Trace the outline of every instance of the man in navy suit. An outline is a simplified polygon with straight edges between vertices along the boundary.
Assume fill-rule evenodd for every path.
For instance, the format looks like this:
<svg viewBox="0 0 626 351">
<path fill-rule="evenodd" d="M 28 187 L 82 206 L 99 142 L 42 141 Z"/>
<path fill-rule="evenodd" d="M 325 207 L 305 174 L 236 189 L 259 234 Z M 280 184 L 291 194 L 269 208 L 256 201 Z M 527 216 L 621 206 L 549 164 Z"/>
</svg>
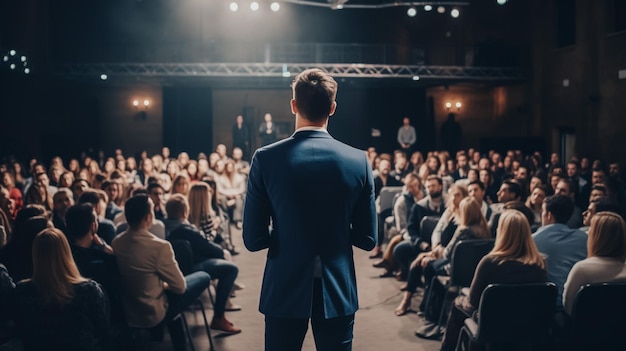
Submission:
<svg viewBox="0 0 626 351">
<path fill-rule="evenodd" d="M 317 351 L 351 350 L 354 318 L 358 303 L 352 245 L 370 251 L 376 244 L 376 218 L 373 176 L 364 152 L 341 143 L 330 136 L 326 129 L 329 117 L 335 112 L 337 84 L 331 76 L 317 68 L 301 72 L 294 80 L 291 108 L 296 117 L 296 131 L 291 137 L 259 149 L 254 154 L 250 170 L 243 222 L 243 237 L 245 245 L 250 251 L 268 250 L 259 309 L 265 316 L 265 351 L 301 350 L 310 318 Z"/>
</svg>

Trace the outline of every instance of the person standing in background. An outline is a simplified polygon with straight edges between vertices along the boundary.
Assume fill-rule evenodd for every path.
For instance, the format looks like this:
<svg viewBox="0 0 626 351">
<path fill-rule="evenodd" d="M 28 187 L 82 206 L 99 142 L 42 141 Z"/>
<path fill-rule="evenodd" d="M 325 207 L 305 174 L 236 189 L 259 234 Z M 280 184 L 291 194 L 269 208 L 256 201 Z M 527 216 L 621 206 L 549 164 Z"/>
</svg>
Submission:
<svg viewBox="0 0 626 351">
<path fill-rule="evenodd" d="M 397 140 L 401 148 L 407 155 L 411 153 L 415 146 L 417 139 L 416 132 L 414 127 L 410 125 L 410 119 L 407 117 L 403 117 L 403 125 L 399 128 L 397 136 Z"/>
<path fill-rule="evenodd" d="M 273 123 L 271 113 L 266 113 L 264 117 L 264 122 L 260 124 L 259 131 L 259 135 L 261 139 L 261 145 L 264 146 L 268 145 L 277 141 L 277 126 Z"/>
<path fill-rule="evenodd" d="M 249 160 L 250 154 L 250 133 L 247 125 L 244 123 L 244 119 L 242 115 L 238 115 L 232 129 L 233 149 L 239 147 L 243 152 L 243 160 Z"/>
</svg>

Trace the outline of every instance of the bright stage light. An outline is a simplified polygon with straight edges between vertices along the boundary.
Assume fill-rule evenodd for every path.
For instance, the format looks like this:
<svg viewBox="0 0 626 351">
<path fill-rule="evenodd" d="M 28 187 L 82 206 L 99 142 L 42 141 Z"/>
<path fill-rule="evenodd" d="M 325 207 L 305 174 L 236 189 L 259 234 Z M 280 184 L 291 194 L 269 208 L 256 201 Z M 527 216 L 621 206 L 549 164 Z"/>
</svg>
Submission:
<svg viewBox="0 0 626 351">
<path fill-rule="evenodd" d="M 437 9 L 437 12 L 441 14 L 443 14 L 445 11 L 445 7 L 441 6 L 440 5 Z"/>
<path fill-rule="evenodd" d="M 424 8 L 424 10 L 428 12 L 432 10 L 433 9 L 432 5 L 425 5 Z"/>
<path fill-rule="evenodd" d="M 280 8 L 280 4 L 278 2 L 274 2 L 272 3 L 271 3 L 270 7 L 273 12 L 275 12 L 279 11 Z"/>
<path fill-rule="evenodd" d="M 230 3 L 229 7 L 232 12 L 236 12 L 237 11 L 239 6 L 238 5 L 237 3 L 233 2 L 231 3 Z"/>
<path fill-rule="evenodd" d="M 407 15 L 410 17 L 415 17 L 417 13 L 416 9 L 412 7 L 407 10 Z"/>
<path fill-rule="evenodd" d="M 412 79 L 412 80 L 416 81 L 420 80 L 420 77 L 416 75 L 417 76 L 413 76 Z"/>
<path fill-rule="evenodd" d="M 450 13 L 453 18 L 458 18 L 460 16 L 460 12 L 459 10 L 455 8 L 456 9 L 452 9 Z"/>
<path fill-rule="evenodd" d="M 257 11 L 259 8 L 259 3 L 257 2 L 252 2 L 250 5 L 250 9 L 253 11 Z"/>
<path fill-rule="evenodd" d="M 103 81 L 108 79 L 108 76 L 105 74 L 101 74 L 100 79 L 103 80 Z"/>
<path fill-rule="evenodd" d="M 497 4 L 502 5 L 506 4 L 508 1 L 509 0 L 497 0 Z"/>
</svg>

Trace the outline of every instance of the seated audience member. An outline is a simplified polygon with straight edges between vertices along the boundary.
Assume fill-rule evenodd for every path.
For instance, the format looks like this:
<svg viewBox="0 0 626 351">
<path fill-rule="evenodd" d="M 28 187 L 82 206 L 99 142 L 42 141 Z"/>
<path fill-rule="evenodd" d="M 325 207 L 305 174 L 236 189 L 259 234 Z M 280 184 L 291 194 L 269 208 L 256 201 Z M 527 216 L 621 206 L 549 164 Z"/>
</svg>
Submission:
<svg viewBox="0 0 626 351">
<path fill-rule="evenodd" d="M 541 224 L 541 217 L 543 202 L 547 195 L 547 188 L 542 185 L 534 187 L 524 205 L 533 212 L 534 218 L 533 222 L 531 224 L 531 228 L 538 228 Z"/>
<path fill-rule="evenodd" d="M 248 161 L 243 160 L 243 153 L 242 149 L 238 147 L 234 147 L 232 151 L 232 159 L 235 163 L 235 167 L 236 171 L 242 174 L 248 174 L 250 169 L 250 165 Z"/>
<path fill-rule="evenodd" d="M 17 284 L 12 305 L 12 315 L 25 350 L 43 350 L 48 349 L 71 350 L 100 350 L 108 348 L 109 316 L 107 299 L 99 284 L 81 276 L 74 262 L 66 236 L 57 228 L 48 228 L 38 233 L 33 242 L 33 271 L 31 279 L 21 281 Z"/>
<path fill-rule="evenodd" d="M 409 173 L 407 157 L 405 153 L 401 151 L 395 151 L 394 154 L 394 163 L 393 170 L 388 174 L 394 178 L 398 181 L 403 182 L 405 176 Z"/>
<path fill-rule="evenodd" d="M 114 250 L 121 276 L 122 286 L 122 295 L 127 321 L 130 327 L 145 328 L 151 328 L 163 323 L 167 323 L 175 350 L 184 350 L 186 341 L 180 319 L 174 319 L 178 314 L 194 302 L 210 284 L 211 277 L 206 272 L 196 272 L 184 277 L 174 257 L 174 253 L 170 243 L 155 236 L 148 231 L 154 217 L 152 200 L 146 194 L 138 194 L 126 201 L 124 212 L 130 229 L 115 238 L 112 245 Z"/>
<path fill-rule="evenodd" d="M 422 219 L 426 216 L 442 216 L 446 214 L 444 222 L 448 223 L 450 218 L 449 213 L 444 205 L 443 190 L 443 183 L 442 179 L 435 175 L 430 175 L 426 181 L 426 188 L 428 192 L 427 196 L 417 202 L 412 208 L 407 225 L 407 231 L 403 233 L 403 237 L 404 241 L 400 242 L 393 250 L 393 258 L 400 270 L 400 274 L 396 277 L 400 280 L 406 280 L 409 270 L 410 263 L 416 258 L 419 253 L 430 250 L 432 233 L 421 233 L 420 227 Z M 437 237 L 441 237 L 441 233 L 445 228 L 439 225 L 434 229 L 438 231 Z"/>
<path fill-rule="evenodd" d="M 105 218 L 105 213 L 108 200 L 108 196 L 104 191 L 97 189 L 87 189 L 79 196 L 78 204 L 88 203 L 93 207 L 98 217 L 98 236 L 103 239 L 109 246 L 116 235 L 116 228 L 114 223 L 110 220 Z"/>
<path fill-rule="evenodd" d="M 512 180 L 505 180 L 502 184 L 498 193 L 498 203 L 492 205 L 493 212 L 491 220 L 489 224 L 490 230 L 491 228 L 492 237 L 495 237 L 500 215 L 501 212 L 507 209 L 515 209 L 520 211 L 529 218 L 529 223 L 533 224 L 533 218 L 534 216 L 530 210 L 524 204 L 521 199 L 521 188 L 520 184 Z"/>
<path fill-rule="evenodd" d="M 116 260 L 112 248 L 97 235 L 98 220 L 92 206 L 88 204 L 80 204 L 69 208 L 66 215 L 67 227 L 67 234 L 69 240 L 73 258 L 82 276 L 92 279 L 101 284 L 109 299 L 111 307 L 111 320 L 116 329 L 116 334 L 126 331 L 126 322 L 121 299 L 121 282 Z"/>
<path fill-rule="evenodd" d="M 583 212 L 583 224 L 584 226 L 579 229 L 586 233 L 590 232 L 589 231 L 592 220 L 596 213 L 601 212 L 611 212 L 621 216 L 622 212 L 620 206 L 616 203 L 606 198 L 601 198 L 597 200 L 590 202 L 585 212 Z"/>
<path fill-rule="evenodd" d="M 569 228 L 566 223 L 571 216 L 574 206 L 573 200 L 570 197 L 561 195 L 556 195 L 545 198 L 542 213 L 542 225 L 533 236 L 534 241 L 539 251 L 547 257 L 548 279 L 556 284 L 559 294 L 557 300 L 557 309 L 562 309 L 562 295 L 564 284 L 573 265 L 577 262 L 586 258 L 587 252 L 587 236 L 582 230 Z"/>
<path fill-rule="evenodd" d="M 8 271 L 4 265 L 0 263 L 0 328 L 7 328 L 10 324 L 10 310 L 11 300 L 13 292 L 15 285 Z"/>
<path fill-rule="evenodd" d="M 605 198 L 609 196 L 607 188 L 605 184 L 599 183 L 600 184 L 596 184 L 592 185 L 592 186 L 589 198 L 589 202 L 593 202 L 598 200 L 601 198 Z"/>
<path fill-rule="evenodd" d="M 380 160 L 378 170 L 378 174 L 374 178 L 375 196 L 377 203 L 380 201 L 379 196 L 382 188 L 388 186 L 403 186 L 402 182 L 390 175 L 391 169 L 391 162 L 386 158 Z M 382 244 L 384 240 L 384 235 L 383 226 L 379 221 L 378 236 L 377 245 L 372 252 L 369 258 L 382 258 Z M 376 208 L 379 208 L 378 204 Z"/>
<path fill-rule="evenodd" d="M 69 188 L 59 188 L 59 190 L 54 194 L 53 199 L 53 203 L 52 220 L 55 227 L 66 233 L 66 224 L 65 215 L 70 207 L 74 205 L 73 194 Z"/>
<path fill-rule="evenodd" d="M 403 234 L 407 231 L 408 219 L 415 204 L 423 198 L 421 182 L 418 176 L 414 173 L 410 173 L 405 176 L 405 186 L 402 192 L 397 198 L 394 203 L 392 214 L 392 226 L 388 231 L 387 235 L 389 242 L 384 252 L 381 260 L 373 264 L 374 267 L 381 268 L 385 268 L 387 271 L 379 276 L 383 277 L 393 276 L 394 272 L 397 267 L 393 255 L 393 250 L 397 244 L 403 240 Z"/>
<path fill-rule="evenodd" d="M 14 205 L 13 206 L 12 213 L 6 213 L 11 218 L 15 218 L 16 215 L 23 206 L 23 195 L 21 191 L 16 184 L 15 176 L 9 171 L 4 172 L 0 173 L 0 183 L 7 189 L 9 194 L 8 198 L 12 200 Z"/>
<path fill-rule="evenodd" d="M 78 178 L 72 184 L 71 189 L 73 193 L 74 198 L 74 202 L 77 203 L 80 196 L 84 191 L 90 188 L 89 182 L 88 181 L 84 179 Z"/>
<path fill-rule="evenodd" d="M 214 305 L 214 314 L 211 326 L 212 329 L 224 331 L 232 333 L 237 333 L 242 330 L 234 327 L 225 317 L 226 304 L 239 270 L 235 264 L 224 259 L 224 249 L 218 245 L 206 240 L 203 233 L 188 222 L 189 209 L 189 205 L 185 196 L 181 194 L 174 194 L 168 201 L 166 205 L 166 210 L 168 214 L 167 229 L 169 234 L 168 241 L 179 240 L 187 240 L 191 245 L 193 256 L 193 271 L 203 271 L 209 274 L 212 279 L 217 279 L 218 283 L 216 289 L 216 297 Z"/>
<path fill-rule="evenodd" d="M 232 215 L 231 219 L 236 225 L 238 229 L 241 229 L 242 223 L 243 208 L 244 204 L 246 189 L 246 177 L 236 171 L 234 162 L 231 160 L 225 161 L 225 168 L 223 174 L 217 177 L 216 181 L 218 190 L 220 195 L 225 198 L 226 208 Z"/>
<path fill-rule="evenodd" d="M 30 277 L 33 271 L 32 244 L 35 237 L 38 233 L 45 229 L 54 227 L 52 223 L 45 214 L 40 214 L 41 206 L 28 205 L 19 212 L 15 223 L 15 227 L 12 240 L 0 251 L 0 262 L 4 264 L 15 281 L 19 281 Z"/>
<path fill-rule="evenodd" d="M 575 197 L 576 195 L 575 190 L 575 186 L 571 180 L 565 179 L 560 179 L 555 189 L 555 194 L 566 196 L 568 197 L 575 203 Z M 575 204 L 572 212 L 571 216 L 566 223 L 569 228 L 580 228 L 582 225 L 582 211 L 580 207 Z M 588 199 L 589 195 L 585 198 Z"/>
<path fill-rule="evenodd" d="M 104 217 L 109 220 L 113 221 L 117 214 L 123 212 L 122 208 L 116 204 L 117 202 L 122 195 L 121 191 L 122 185 L 117 181 L 111 180 L 107 180 L 102 183 L 102 190 L 105 191 L 108 197 L 108 202 L 106 206 L 105 213 Z"/>
<path fill-rule="evenodd" d="M 147 188 L 148 195 L 149 195 L 155 205 L 154 208 L 155 219 L 162 221 L 166 218 L 165 202 L 166 204 L 165 197 L 165 191 L 162 185 L 158 183 L 154 182 L 148 185 Z"/>
<path fill-rule="evenodd" d="M 566 314 L 571 315 L 576 295 L 581 287 L 586 284 L 593 283 L 613 282 L 618 281 L 622 282 L 626 281 L 626 224 L 620 215 L 609 212 L 598 212 L 592 219 L 587 242 L 588 252 L 587 258 L 574 264 L 565 283 L 563 293 L 563 304 Z"/>
<path fill-rule="evenodd" d="M 396 315 L 401 315 L 406 314 L 411 302 L 412 295 L 416 290 L 418 285 L 421 285 L 422 273 L 424 276 L 424 284 L 429 285 L 432 279 L 435 275 L 449 275 L 450 261 L 453 248 L 459 241 L 469 239 L 488 239 L 490 235 L 486 220 L 482 214 L 481 209 L 477 202 L 471 197 L 462 198 L 463 193 L 453 186 L 450 190 L 450 196 L 455 199 L 452 208 L 458 208 L 458 226 L 453 235 L 446 244 L 436 245 L 432 251 L 419 254 L 411 265 L 405 293 L 401 302 L 396 311 Z"/>
<path fill-rule="evenodd" d="M 483 290 L 490 284 L 518 284 L 547 282 L 547 276 L 545 259 L 541 255 L 532 239 L 530 227 L 526 218 L 521 212 L 514 210 L 505 210 L 502 214 L 496 237 L 496 241 L 493 250 L 483 258 L 478 265 L 470 287 L 469 297 L 462 295 L 456 298 L 450 311 L 441 347 L 441 351 L 450 351 L 455 350 L 458 336 L 466 318 L 480 318 L 473 313 L 478 309 Z"/>
<path fill-rule="evenodd" d="M 490 205 L 497 201 L 497 194 L 499 186 L 496 182 L 493 173 L 490 169 L 480 169 L 479 172 L 479 179 L 485 187 L 485 201 Z"/>
<path fill-rule="evenodd" d="M 485 187 L 483 183 L 479 180 L 474 180 L 469 183 L 467 187 L 468 195 L 473 198 L 480 206 L 482 215 L 484 216 L 487 222 L 489 221 L 493 212 L 490 205 L 484 200 L 485 196 Z"/>
<path fill-rule="evenodd" d="M 156 211 L 155 213 L 155 217 L 153 220 L 151 225 L 148 230 L 150 233 L 161 239 L 166 240 L 166 231 L 164 222 L 156 218 Z M 117 227 L 116 232 L 118 234 L 123 232 L 128 229 L 128 224 L 126 221 L 125 213 L 123 212 L 116 215 L 114 222 Z M 150 196 L 148 192 L 145 188 L 137 188 L 132 192 L 132 196 L 141 194 Z"/>
</svg>

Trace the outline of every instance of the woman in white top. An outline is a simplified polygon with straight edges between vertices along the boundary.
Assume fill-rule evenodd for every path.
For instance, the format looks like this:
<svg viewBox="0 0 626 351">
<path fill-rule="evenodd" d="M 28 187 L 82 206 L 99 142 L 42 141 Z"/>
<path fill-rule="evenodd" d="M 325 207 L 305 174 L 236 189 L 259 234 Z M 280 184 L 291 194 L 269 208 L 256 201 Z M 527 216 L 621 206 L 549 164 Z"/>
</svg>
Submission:
<svg viewBox="0 0 626 351">
<path fill-rule="evenodd" d="M 232 210 L 232 221 L 236 223 L 238 228 L 241 229 L 241 225 L 246 187 L 246 178 L 241 174 L 237 172 L 234 161 L 228 160 L 225 164 L 224 172 L 217 177 L 216 181 L 219 194 L 226 199 L 226 203 L 229 211 Z"/>
<path fill-rule="evenodd" d="M 626 281 L 626 224 L 620 215 L 609 212 L 598 212 L 591 221 L 588 239 L 588 258 L 576 263 L 570 272 L 564 286 L 563 297 L 563 305 L 567 314 L 571 315 L 575 298 L 580 288 L 585 284 L 621 281 Z"/>
</svg>

